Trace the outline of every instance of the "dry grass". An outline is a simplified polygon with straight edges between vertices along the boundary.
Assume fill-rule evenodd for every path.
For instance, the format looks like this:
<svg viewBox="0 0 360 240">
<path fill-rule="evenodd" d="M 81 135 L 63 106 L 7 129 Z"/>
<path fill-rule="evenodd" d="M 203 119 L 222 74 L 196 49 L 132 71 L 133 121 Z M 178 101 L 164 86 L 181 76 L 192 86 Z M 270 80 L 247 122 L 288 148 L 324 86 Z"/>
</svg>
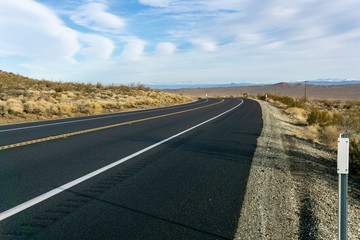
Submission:
<svg viewBox="0 0 360 240">
<path fill-rule="evenodd" d="M 298 131 L 296 131 L 295 134 L 298 138 L 306 139 L 314 143 L 320 143 L 319 135 L 320 131 L 320 126 L 316 125 L 305 126 L 302 130 Z"/>
<path fill-rule="evenodd" d="M 287 109 L 284 111 L 292 117 L 292 118 L 296 119 L 299 123 L 304 124 L 307 122 L 307 113 L 305 109 L 294 107 L 292 107 Z"/>
<path fill-rule="evenodd" d="M 329 125 L 329 126 L 324 127 L 322 131 L 322 142 L 324 142 L 329 148 L 333 149 L 337 149 L 338 138 L 340 133 L 337 128 L 337 127 L 333 125 Z"/>
<path fill-rule="evenodd" d="M 32 79 L 11 73 L 0 71 L 0 123 L 22 122 L 31 120 L 88 115 L 117 112 L 127 110 L 159 107 L 161 102 L 161 106 L 166 106 L 193 101 L 190 97 L 182 95 L 178 95 L 152 90 L 140 84 L 127 86 L 119 85 L 113 85 L 105 86 L 99 83 L 95 84 L 70 83 L 54 82 L 43 80 L 38 80 Z"/>
</svg>

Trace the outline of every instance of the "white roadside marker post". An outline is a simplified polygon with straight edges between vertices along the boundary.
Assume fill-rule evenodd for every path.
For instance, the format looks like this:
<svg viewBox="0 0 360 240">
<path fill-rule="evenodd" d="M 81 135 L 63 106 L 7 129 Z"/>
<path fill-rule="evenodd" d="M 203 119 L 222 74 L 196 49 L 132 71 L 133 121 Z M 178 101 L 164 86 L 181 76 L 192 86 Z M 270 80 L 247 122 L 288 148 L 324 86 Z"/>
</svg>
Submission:
<svg viewBox="0 0 360 240">
<path fill-rule="evenodd" d="M 348 187 L 348 183 L 349 161 L 349 139 L 347 134 L 340 134 L 338 141 L 337 169 L 337 173 L 339 174 L 338 197 L 338 240 L 347 240 L 347 209 Z"/>
</svg>

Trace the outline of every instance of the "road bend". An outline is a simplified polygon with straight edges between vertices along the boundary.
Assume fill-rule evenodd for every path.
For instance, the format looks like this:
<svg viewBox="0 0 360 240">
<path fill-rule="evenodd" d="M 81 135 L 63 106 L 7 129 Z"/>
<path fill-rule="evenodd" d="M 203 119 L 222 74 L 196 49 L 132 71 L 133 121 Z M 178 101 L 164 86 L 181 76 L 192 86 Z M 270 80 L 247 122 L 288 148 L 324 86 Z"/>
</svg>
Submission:
<svg viewBox="0 0 360 240">
<path fill-rule="evenodd" d="M 232 239 L 235 235 L 252 159 L 256 146 L 257 139 L 262 129 L 262 119 L 260 105 L 253 100 L 230 98 L 232 99 L 210 99 L 173 107 L 132 112 L 102 115 L 4 126 L 0 127 L 0 239 Z"/>
</svg>

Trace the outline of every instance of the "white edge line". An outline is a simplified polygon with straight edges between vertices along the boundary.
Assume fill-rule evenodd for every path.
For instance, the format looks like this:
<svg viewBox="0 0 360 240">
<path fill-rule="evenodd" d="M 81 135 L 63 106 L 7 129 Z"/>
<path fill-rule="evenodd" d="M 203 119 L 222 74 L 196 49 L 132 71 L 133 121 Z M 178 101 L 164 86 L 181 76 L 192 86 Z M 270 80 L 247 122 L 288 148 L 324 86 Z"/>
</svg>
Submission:
<svg viewBox="0 0 360 240">
<path fill-rule="evenodd" d="M 243 99 L 242 102 L 234 107 L 214 117 L 192 127 L 179 133 L 161 141 L 143 149 L 130 155 L 110 164 L 92 172 L 70 182 L 54 189 L 34 198 L 16 206 L 1 213 L 0 214 L 0 221 L 1 221 L 20 212 L 24 210 L 56 195 L 72 187 L 93 177 L 114 167 L 147 151 L 173 139 L 200 126 L 205 124 L 233 110 L 243 104 Z"/>
<path fill-rule="evenodd" d="M 71 123 L 88 121 L 109 118 L 119 117 L 133 115 L 144 113 L 141 109 L 140 111 L 136 112 L 124 113 L 119 113 L 115 115 L 99 117 L 84 119 L 74 120 L 70 121 L 60 122 L 54 123 L 44 124 L 33 126 L 23 127 L 0 130 L 0 133 L 5 132 L 15 131 L 27 129 L 43 127 L 50 126 L 66 124 Z M 174 109 L 178 108 L 191 104 L 195 105 L 208 102 L 208 99 L 205 100 L 207 101 L 195 103 L 190 103 L 177 106 L 168 107 L 146 111 L 146 113 L 156 112 L 158 111 L 170 109 Z"/>
</svg>

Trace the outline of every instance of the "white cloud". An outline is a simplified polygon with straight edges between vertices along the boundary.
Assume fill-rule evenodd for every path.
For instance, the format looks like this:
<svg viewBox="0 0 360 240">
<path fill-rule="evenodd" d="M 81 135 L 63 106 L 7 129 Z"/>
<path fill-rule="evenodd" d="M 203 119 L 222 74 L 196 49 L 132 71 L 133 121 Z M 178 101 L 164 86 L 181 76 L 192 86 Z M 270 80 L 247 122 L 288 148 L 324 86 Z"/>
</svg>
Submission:
<svg viewBox="0 0 360 240">
<path fill-rule="evenodd" d="M 156 48 L 156 52 L 160 54 L 173 54 L 176 50 L 176 46 L 173 44 L 169 42 L 164 42 L 157 44 Z"/>
<path fill-rule="evenodd" d="M 112 53 L 115 48 L 115 44 L 110 39 L 100 36 L 92 34 L 79 34 L 79 37 L 80 41 L 85 42 L 87 47 L 84 48 L 79 51 L 79 54 L 85 57 L 90 60 L 99 59 L 101 59 L 106 60 L 110 58 Z"/>
<path fill-rule="evenodd" d="M 202 13 L 213 12 L 217 12 L 222 10 L 237 11 L 242 10 L 250 0 L 205 0 L 207 1 L 201 0 L 139 0 L 140 3 L 151 6 L 156 7 L 161 7 L 157 10 L 164 13 L 168 12 L 175 13 L 192 13 L 196 12 L 196 15 L 201 15 Z"/>
<path fill-rule="evenodd" d="M 280 5 L 279 6 L 275 6 L 271 8 L 268 10 L 273 17 L 285 18 L 289 18 L 292 17 L 299 12 L 299 9 L 291 7 L 287 7 Z"/>
<path fill-rule="evenodd" d="M 74 55 L 81 47 L 77 39 L 77 32 L 65 26 L 63 22 L 48 8 L 32 0 L 18 0 L 16 1 L 0 1 L 0 55 L 7 56 L 13 55 L 24 56 L 37 59 L 64 59 L 71 60 Z"/>
<path fill-rule="evenodd" d="M 267 44 L 261 47 L 264 49 L 267 50 L 276 50 L 282 47 L 285 43 L 282 41 L 274 41 L 276 42 L 272 42 Z"/>
<path fill-rule="evenodd" d="M 118 31 L 124 28 L 126 24 L 124 19 L 105 11 L 108 10 L 108 6 L 102 3 L 96 2 L 91 2 L 80 7 L 71 17 L 71 18 L 76 24 L 87 27 L 94 30 L 101 31 Z"/>
<path fill-rule="evenodd" d="M 222 1 L 216 0 L 209 0 L 207 1 L 199 1 L 198 3 L 202 4 L 203 6 L 199 9 L 204 10 L 216 11 L 219 10 L 241 10 L 248 1 L 249 0 L 220 0 Z"/>
<path fill-rule="evenodd" d="M 213 41 L 202 39 L 190 39 L 190 42 L 194 45 L 199 47 L 203 50 L 207 52 L 213 52 L 217 50 L 217 44 Z"/>
<path fill-rule="evenodd" d="M 170 0 L 139 0 L 140 3 L 146 5 L 148 5 L 154 7 L 168 7 L 170 3 Z"/>
<path fill-rule="evenodd" d="M 237 34 L 237 40 L 241 43 L 245 45 L 254 45 L 262 43 L 265 40 L 262 34 L 258 33 L 244 32 L 246 33 L 241 33 Z"/>
<path fill-rule="evenodd" d="M 127 42 L 122 52 L 120 57 L 135 61 L 142 60 L 144 59 L 144 50 L 146 44 L 148 44 L 144 41 L 138 38 L 134 37 L 129 37 L 124 39 Z"/>
<path fill-rule="evenodd" d="M 328 31 L 325 26 L 307 26 L 303 28 L 299 27 L 298 31 L 295 34 L 295 36 L 289 38 L 292 40 L 295 41 L 307 41 L 322 37 L 326 37 L 326 36 L 328 33 Z"/>
</svg>

